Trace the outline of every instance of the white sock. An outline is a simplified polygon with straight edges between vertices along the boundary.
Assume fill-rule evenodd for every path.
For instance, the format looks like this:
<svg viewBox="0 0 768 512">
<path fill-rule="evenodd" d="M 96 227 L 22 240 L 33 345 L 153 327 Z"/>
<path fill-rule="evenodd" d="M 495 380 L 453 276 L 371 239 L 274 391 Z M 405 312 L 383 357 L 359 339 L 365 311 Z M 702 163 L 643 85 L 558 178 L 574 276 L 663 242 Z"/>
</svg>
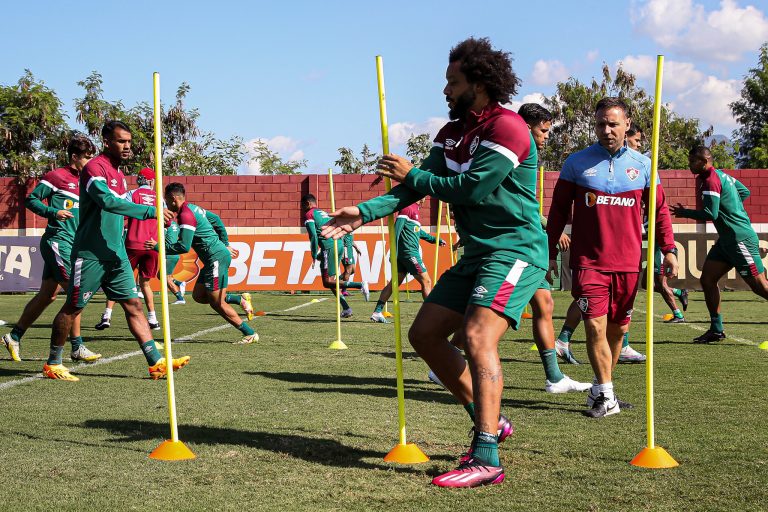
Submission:
<svg viewBox="0 0 768 512">
<path fill-rule="evenodd" d="M 612 382 L 608 382 L 603 384 L 598 384 L 598 391 L 603 394 L 607 399 L 611 401 L 615 400 L 615 397 Z"/>
<path fill-rule="evenodd" d="M 110 319 L 111 319 L 112 309 L 110 308 L 105 308 L 103 315 L 103 318 Z"/>
<path fill-rule="evenodd" d="M 153 323 L 157 323 L 156 314 L 156 312 L 155 311 L 152 311 L 148 312 L 148 320 Z"/>
</svg>

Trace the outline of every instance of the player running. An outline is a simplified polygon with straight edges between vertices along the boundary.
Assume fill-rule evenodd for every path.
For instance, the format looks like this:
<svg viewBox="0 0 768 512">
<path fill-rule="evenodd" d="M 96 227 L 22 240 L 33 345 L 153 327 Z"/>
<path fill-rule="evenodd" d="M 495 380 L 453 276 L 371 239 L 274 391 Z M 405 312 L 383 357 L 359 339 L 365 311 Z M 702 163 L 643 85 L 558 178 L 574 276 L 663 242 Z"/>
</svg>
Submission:
<svg viewBox="0 0 768 512">
<path fill-rule="evenodd" d="M 70 257 L 72 245 L 79 222 L 79 189 L 78 178 L 80 173 L 97 150 L 89 138 L 83 135 L 76 135 L 68 142 L 67 151 L 69 166 L 47 172 L 25 201 L 26 207 L 39 216 L 47 218 L 48 223 L 40 242 L 40 253 L 44 262 L 43 274 L 39 291 L 27 304 L 11 332 L 3 336 L 3 343 L 14 361 L 20 361 L 20 345 L 23 335 L 48 306 L 54 302 L 60 290 L 66 290 L 71 273 Z M 102 356 L 93 352 L 84 345 L 80 330 L 81 315 L 77 314 L 73 319 L 70 335 L 72 361 L 94 362 Z"/>
<path fill-rule="evenodd" d="M 126 252 L 123 237 L 124 216 L 142 219 L 156 217 L 156 207 L 132 203 L 122 198 L 126 191 L 126 180 L 118 166 L 131 156 L 131 130 L 121 121 L 108 121 L 102 129 L 104 148 L 100 155 L 88 162 L 80 174 L 80 223 L 76 233 L 72 249 L 72 275 L 67 290 L 67 300 L 53 321 L 50 355 L 43 369 L 45 377 L 69 381 L 79 381 L 62 363 L 62 352 L 66 337 L 75 319 L 101 286 L 108 299 L 117 301 L 124 309 L 129 329 L 139 344 L 149 366 L 149 375 L 156 380 L 166 375 L 168 365 L 158 350 L 143 312 Z M 173 369 L 179 369 L 189 362 L 188 355 L 172 360 Z"/>
<path fill-rule="evenodd" d="M 336 277 L 339 273 L 337 267 L 333 250 L 334 244 L 333 240 L 322 235 L 320 230 L 330 219 L 327 213 L 317 207 L 317 198 L 312 194 L 307 194 L 302 197 L 302 208 L 305 213 L 305 225 L 310 243 L 310 252 L 313 258 L 320 262 L 322 285 L 336 295 Z M 368 283 L 364 281 L 360 282 L 346 281 L 339 279 L 339 286 L 340 292 L 348 288 L 361 290 L 365 300 L 369 300 L 370 294 Z M 340 317 L 349 318 L 353 313 L 351 307 L 344 297 L 340 295 L 339 299 L 342 310 Z M 336 244 L 339 259 L 341 259 L 344 249 L 342 240 L 338 240 Z"/>
<path fill-rule="evenodd" d="M 424 198 L 399 211 L 395 223 L 396 252 L 398 272 L 398 283 L 402 283 L 409 273 L 421 286 L 421 294 L 425 301 L 432 289 L 432 281 L 422 260 L 420 250 L 420 240 L 424 239 L 431 244 L 437 243 L 441 246 L 445 246 L 445 242 L 422 230 L 419 220 L 419 208 L 423 204 Z M 379 323 L 390 323 L 383 315 L 383 310 L 392 292 L 392 282 L 391 279 L 382 290 L 370 320 Z"/>
<path fill-rule="evenodd" d="M 216 223 L 224 228 L 218 216 L 186 201 L 186 192 L 183 184 L 175 182 L 165 186 L 165 201 L 169 210 L 176 213 L 180 231 L 178 239 L 175 243 L 166 240 L 165 246 L 166 254 L 176 255 L 185 254 L 193 248 L 204 265 L 192 291 L 193 298 L 196 302 L 209 305 L 215 311 L 243 334 L 243 338 L 234 344 L 250 344 L 259 340 L 259 335 L 240 317 L 229 304 L 240 304 L 246 311 L 249 320 L 253 318 L 253 311 L 249 294 L 226 293 L 229 269 L 232 257 L 237 257 L 237 251 L 225 244 L 209 219 L 217 218 Z M 156 248 L 157 244 L 156 240 L 150 240 L 145 243 L 146 248 Z"/>
<path fill-rule="evenodd" d="M 718 281 L 734 267 L 755 294 L 768 300 L 768 283 L 764 274 L 764 267 L 759 253 L 758 240 L 742 202 L 750 195 L 750 191 L 736 179 L 713 167 L 712 153 L 706 146 L 696 146 L 689 151 L 689 166 L 692 174 L 696 175 L 696 188 L 702 203 L 702 209 L 687 209 L 679 203 L 671 208 L 674 217 L 711 221 L 720 236 L 717 241 L 707 254 L 700 278 L 710 319 L 710 327 L 705 333 L 693 339 L 695 343 L 707 343 L 720 341 L 726 337 L 720 311 L 720 295 Z"/>
<path fill-rule="evenodd" d="M 180 255 L 170 255 L 166 254 L 165 263 L 166 261 L 166 284 L 169 291 L 175 296 L 176 300 L 172 305 L 182 305 L 186 304 L 184 295 L 186 288 L 186 282 L 175 279 L 173 272 L 181 257 Z M 179 227 L 175 218 L 165 227 L 165 239 L 167 243 L 175 244 L 178 240 L 179 234 Z M 250 303 L 250 295 L 248 294 L 248 300 Z"/>
</svg>

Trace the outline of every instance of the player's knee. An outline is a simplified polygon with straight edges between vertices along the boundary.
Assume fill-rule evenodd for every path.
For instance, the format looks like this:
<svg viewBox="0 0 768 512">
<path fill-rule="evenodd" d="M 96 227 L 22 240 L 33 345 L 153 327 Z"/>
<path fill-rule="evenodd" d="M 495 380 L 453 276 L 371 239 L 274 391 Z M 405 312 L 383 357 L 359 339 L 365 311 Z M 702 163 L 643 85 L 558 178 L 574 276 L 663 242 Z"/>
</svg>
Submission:
<svg viewBox="0 0 768 512">
<path fill-rule="evenodd" d="M 426 347 L 429 343 L 431 338 L 435 331 L 423 322 L 414 322 L 411 326 L 408 332 L 408 339 L 411 344 L 418 352 L 420 348 Z"/>
</svg>

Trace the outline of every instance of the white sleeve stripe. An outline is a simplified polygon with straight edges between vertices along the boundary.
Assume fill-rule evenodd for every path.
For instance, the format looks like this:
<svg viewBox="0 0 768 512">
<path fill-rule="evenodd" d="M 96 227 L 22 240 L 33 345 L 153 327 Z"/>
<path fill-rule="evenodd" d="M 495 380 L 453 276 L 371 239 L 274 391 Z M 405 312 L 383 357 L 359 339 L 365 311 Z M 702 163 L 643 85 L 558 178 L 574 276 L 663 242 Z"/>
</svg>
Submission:
<svg viewBox="0 0 768 512">
<path fill-rule="evenodd" d="M 514 167 L 520 166 L 519 158 L 514 152 L 507 148 L 501 145 L 487 140 L 483 140 L 479 144 L 487 148 L 495 151 L 501 154 L 507 158 L 512 162 Z"/>
<path fill-rule="evenodd" d="M 311 223 L 315 223 L 315 221 L 311 219 L 307 220 L 305 220 L 305 225 Z"/>
<path fill-rule="evenodd" d="M 40 184 L 45 185 L 54 191 L 59 191 L 59 189 L 52 184 L 46 180 L 42 180 L 41 179 Z"/>
<path fill-rule="evenodd" d="M 437 142 L 433 142 L 433 146 L 432 147 L 444 148 L 444 144 L 442 143 Z"/>
<path fill-rule="evenodd" d="M 718 192 L 712 191 L 705 191 L 707 190 L 703 191 L 702 192 L 703 195 L 708 195 L 720 197 L 720 195 Z"/>
<path fill-rule="evenodd" d="M 86 192 L 88 192 L 91 185 L 94 181 L 103 181 L 106 185 L 106 180 L 104 177 L 94 176 L 88 180 L 88 181 L 86 185 Z"/>
<path fill-rule="evenodd" d="M 196 231 L 196 227 L 191 225 L 184 224 L 180 224 L 179 227 L 181 229 L 186 229 L 194 231 Z"/>
</svg>

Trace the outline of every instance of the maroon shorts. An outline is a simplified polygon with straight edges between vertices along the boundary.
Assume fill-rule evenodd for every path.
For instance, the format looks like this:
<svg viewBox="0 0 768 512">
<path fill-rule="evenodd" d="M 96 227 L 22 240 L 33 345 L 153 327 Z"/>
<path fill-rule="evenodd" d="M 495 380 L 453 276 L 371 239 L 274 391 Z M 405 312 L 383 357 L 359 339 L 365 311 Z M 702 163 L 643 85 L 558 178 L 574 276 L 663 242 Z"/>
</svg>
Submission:
<svg viewBox="0 0 768 512">
<path fill-rule="evenodd" d="M 128 255 L 130 264 L 132 269 L 138 269 L 140 278 L 151 279 L 157 277 L 159 266 L 159 253 L 153 250 L 137 249 L 133 249 L 127 248 L 126 251 Z"/>
<path fill-rule="evenodd" d="M 639 272 L 605 272 L 589 269 L 573 269 L 573 276 L 572 295 L 576 300 L 584 319 L 596 318 L 607 315 L 608 322 L 625 325 L 630 322 L 634 302 L 639 284 Z"/>
</svg>

